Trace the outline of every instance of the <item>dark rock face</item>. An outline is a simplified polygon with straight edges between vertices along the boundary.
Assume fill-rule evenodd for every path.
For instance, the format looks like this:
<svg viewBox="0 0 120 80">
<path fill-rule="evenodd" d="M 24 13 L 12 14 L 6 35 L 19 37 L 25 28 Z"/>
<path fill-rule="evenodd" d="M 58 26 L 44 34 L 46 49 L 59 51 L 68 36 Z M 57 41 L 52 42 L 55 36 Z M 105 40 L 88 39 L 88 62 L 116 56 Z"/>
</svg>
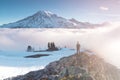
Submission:
<svg viewBox="0 0 120 80">
<path fill-rule="evenodd" d="M 23 58 L 37 58 L 45 56 L 49 56 L 51 54 L 37 54 L 33 55 L 26 56 Z"/>
<path fill-rule="evenodd" d="M 54 42 L 48 42 L 48 49 L 45 51 L 58 51 L 59 50 L 56 46 Z"/>
<path fill-rule="evenodd" d="M 29 45 L 27 48 L 27 52 L 32 52 L 33 50 L 33 48 Z"/>
<path fill-rule="evenodd" d="M 81 52 L 83 53 L 73 55 L 71 56 L 62 58 L 58 61 L 53 62 L 48 65 L 42 70 L 29 72 L 28 74 L 20 76 L 15 77 L 11 79 L 4 79 L 7 80 L 120 80 L 120 70 L 118 69 L 114 66 L 110 64 L 105 62 L 104 60 L 100 58 L 95 55 L 91 55 L 84 52 Z"/>
</svg>

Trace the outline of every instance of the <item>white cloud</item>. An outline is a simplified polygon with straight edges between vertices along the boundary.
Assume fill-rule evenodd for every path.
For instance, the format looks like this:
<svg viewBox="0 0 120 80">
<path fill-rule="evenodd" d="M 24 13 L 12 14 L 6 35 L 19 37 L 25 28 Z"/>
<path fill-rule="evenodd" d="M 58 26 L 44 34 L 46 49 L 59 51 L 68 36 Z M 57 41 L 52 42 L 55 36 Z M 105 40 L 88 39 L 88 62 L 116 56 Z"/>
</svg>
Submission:
<svg viewBox="0 0 120 80">
<path fill-rule="evenodd" d="M 104 11 L 108 11 L 109 9 L 109 8 L 104 6 L 100 6 L 99 9 Z"/>
<path fill-rule="evenodd" d="M 12 67 L 0 66 L 0 80 L 6 78 L 13 76 L 26 74 L 27 73 L 30 71 L 32 71 L 41 69 L 45 68 L 43 66 L 37 67 L 38 66 L 34 67 L 35 66 L 29 67 Z"/>
<path fill-rule="evenodd" d="M 120 22 L 115 22 L 117 23 L 111 23 L 111 25 L 104 27 L 103 27 L 96 29 L 5 29 L 0 31 L 1 36 L 5 36 L 5 39 L 2 37 L 0 37 L 1 40 L 3 38 L 3 41 L 1 42 L 5 41 L 7 45 L 11 40 L 11 38 L 13 43 L 19 46 L 19 50 L 21 47 L 24 51 L 26 48 L 26 46 L 30 44 L 31 45 L 35 47 L 35 50 L 38 46 L 39 47 L 41 48 L 46 47 L 48 41 L 49 42 L 54 41 L 58 46 L 62 47 L 66 46 L 71 48 L 75 48 L 76 42 L 79 41 L 80 41 L 81 45 L 83 48 L 91 50 L 95 52 L 102 57 L 107 61 L 119 67 L 120 69 L 120 48 L 119 50 L 120 44 L 120 27 Z M 6 46 L 4 46 L 5 44 L 0 43 L 0 48 L 2 51 L 2 48 L 6 49 Z M 7 46 L 10 48 L 15 49 L 17 48 L 15 47 Z"/>
</svg>

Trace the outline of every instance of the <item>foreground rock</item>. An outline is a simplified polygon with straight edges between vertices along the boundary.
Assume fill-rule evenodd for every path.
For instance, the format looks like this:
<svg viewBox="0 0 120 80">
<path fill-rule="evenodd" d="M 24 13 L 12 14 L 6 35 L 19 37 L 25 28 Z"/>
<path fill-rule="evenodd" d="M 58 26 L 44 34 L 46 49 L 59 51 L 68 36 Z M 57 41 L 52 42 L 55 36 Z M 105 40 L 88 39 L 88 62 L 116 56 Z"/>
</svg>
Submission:
<svg viewBox="0 0 120 80">
<path fill-rule="evenodd" d="M 88 54 L 84 52 L 80 53 L 82 54 L 77 54 L 67 57 L 62 58 L 58 61 L 53 62 L 48 65 L 43 69 L 42 70 L 34 71 L 30 72 L 25 75 L 18 76 L 10 79 L 11 78 L 7 79 L 3 79 L 6 80 L 120 80 L 120 70 L 118 69 L 114 66 L 110 64 L 105 62 L 104 60 L 100 58 L 95 55 Z"/>
<path fill-rule="evenodd" d="M 25 58 L 37 58 L 45 56 L 49 56 L 51 54 L 37 54 L 33 55 L 25 56 Z"/>
</svg>

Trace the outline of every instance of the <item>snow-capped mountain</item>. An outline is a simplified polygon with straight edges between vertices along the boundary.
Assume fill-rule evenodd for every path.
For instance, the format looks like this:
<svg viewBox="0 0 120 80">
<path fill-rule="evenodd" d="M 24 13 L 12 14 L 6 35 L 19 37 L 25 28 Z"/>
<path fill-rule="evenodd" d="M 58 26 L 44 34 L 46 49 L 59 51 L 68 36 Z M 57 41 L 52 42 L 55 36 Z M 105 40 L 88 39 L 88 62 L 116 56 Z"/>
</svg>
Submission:
<svg viewBox="0 0 120 80">
<path fill-rule="evenodd" d="M 39 11 L 33 15 L 18 21 L 13 23 L 5 24 L 1 26 L 0 27 L 3 28 L 81 28 L 94 27 L 97 25 L 93 24 L 83 22 L 80 22 L 74 19 L 66 19 L 50 12 L 48 11 Z M 98 24 L 97 26 L 99 26 Z"/>
</svg>

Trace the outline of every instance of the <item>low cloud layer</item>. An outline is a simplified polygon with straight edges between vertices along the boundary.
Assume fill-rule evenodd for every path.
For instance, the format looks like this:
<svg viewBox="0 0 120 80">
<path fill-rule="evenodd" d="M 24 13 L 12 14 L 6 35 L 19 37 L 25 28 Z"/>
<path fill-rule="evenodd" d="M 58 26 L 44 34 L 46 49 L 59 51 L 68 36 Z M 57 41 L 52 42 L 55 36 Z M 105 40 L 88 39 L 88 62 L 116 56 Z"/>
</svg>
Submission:
<svg viewBox="0 0 120 80">
<path fill-rule="evenodd" d="M 33 46 L 36 49 L 42 48 L 46 48 L 47 47 L 47 43 L 50 42 L 54 41 L 58 47 L 62 47 L 67 46 L 69 48 L 75 48 L 77 40 L 78 41 L 81 43 L 82 48 L 91 50 L 92 51 L 98 55 L 102 57 L 108 62 L 117 66 L 120 67 L 120 34 L 119 22 L 117 23 L 112 23 L 112 24 L 108 26 L 95 29 L 0 29 L 0 50 L 26 50 L 26 47 L 29 45 Z"/>
</svg>

